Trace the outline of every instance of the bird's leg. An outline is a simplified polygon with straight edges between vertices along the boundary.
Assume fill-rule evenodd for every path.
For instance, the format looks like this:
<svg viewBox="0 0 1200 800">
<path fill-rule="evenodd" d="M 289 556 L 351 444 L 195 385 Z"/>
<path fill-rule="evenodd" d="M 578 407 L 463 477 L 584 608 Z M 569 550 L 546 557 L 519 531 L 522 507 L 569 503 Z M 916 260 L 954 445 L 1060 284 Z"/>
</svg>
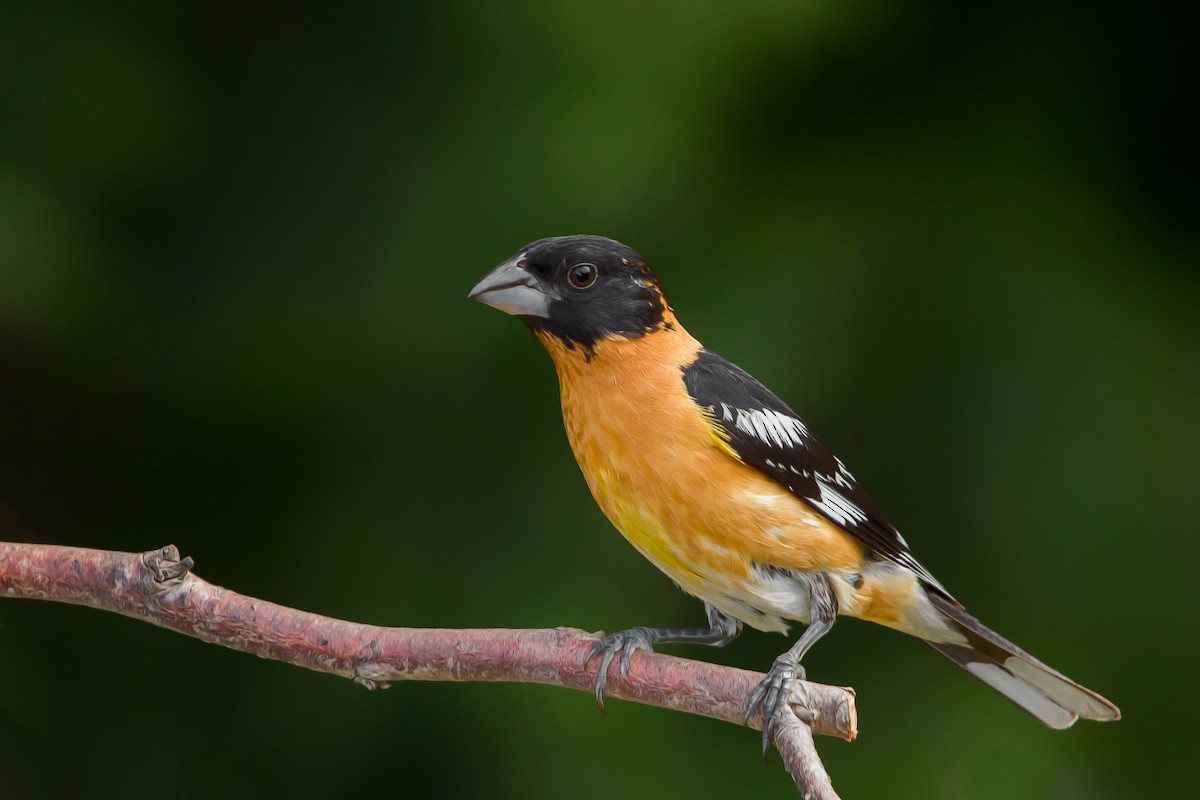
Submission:
<svg viewBox="0 0 1200 800">
<path fill-rule="evenodd" d="M 772 739 L 773 732 L 783 708 L 788 698 L 793 680 L 805 678 L 805 670 L 799 663 L 811 646 L 833 627 L 838 608 L 836 598 L 826 577 L 817 575 L 811 583 L 811 621 L 799 640 L 786 652 L 777 658 L 766 676 L 755 689 L 745 707 L 744 719 L 747 724 L 757 707 L 761 706 L 763 715 L 762 734 L 763 755 L 765 761 Z"/>
<path fill-rule="evenodd" d="M 594 644 L 585 660 L 585 665 L 598 655 L 602 657 L 594 684 L 595 697 L 600 708 L 604 710 L 603 695 L 609 667 L 619 652 L 618 671 L 621 676 L 627 674 L 630 658 L 635 651 L 653 652 L 657 643 L 684 643 L 723 646 L 735 640 L 741 634 L 742 622 L 706 604 L 709 628 L 661 628 L 637 627 L 607 635 L 601 634 L 600 640 Z"/>
</svg>

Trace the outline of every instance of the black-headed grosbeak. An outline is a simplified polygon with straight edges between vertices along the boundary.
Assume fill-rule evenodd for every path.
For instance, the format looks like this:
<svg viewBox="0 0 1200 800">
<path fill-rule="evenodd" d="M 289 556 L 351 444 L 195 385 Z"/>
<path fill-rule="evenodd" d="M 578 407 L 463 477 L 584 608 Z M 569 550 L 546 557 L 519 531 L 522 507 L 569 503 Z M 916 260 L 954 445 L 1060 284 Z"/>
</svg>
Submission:
<svg viewBox="0 0 1200 800">
<path fill-rule="evenodd" d="M 788 632 L 787 619 L 808 625 L 796 644 L 776 660 L 748 703 L 746 717 L 762 706 L 764 752 L 792 680 L 803 675 L 800 659 L 842 613 L 915 635 L 1051 728 L 1067 728 L 1078 719 L 1117 720 L 1117 706 L 1044 664 L 973 618 L 913 555 L 906 541 L 840 460 L 828 452 L 790 408 L 748 373 L 703 346 L 680 325 L 655 275 L 636 251 L 614 240 L 595 236 L 568 236 L 534 241 L 487 275 L 468 296 L 521 318 L 551 355 L 559 377 L 563 418 L 569 442 L 596 502 L 626 540 L 685 591 L 705 602 L 709 628 L 635 628 L 603 637 L 588 657 L 602 656 L 594 687 L 600 702 L 611 662 L 624 671 L 633 652 L 671 641 L 722 646 L 739 636 L 743 623 L 765 631 Z"/>
</svg>

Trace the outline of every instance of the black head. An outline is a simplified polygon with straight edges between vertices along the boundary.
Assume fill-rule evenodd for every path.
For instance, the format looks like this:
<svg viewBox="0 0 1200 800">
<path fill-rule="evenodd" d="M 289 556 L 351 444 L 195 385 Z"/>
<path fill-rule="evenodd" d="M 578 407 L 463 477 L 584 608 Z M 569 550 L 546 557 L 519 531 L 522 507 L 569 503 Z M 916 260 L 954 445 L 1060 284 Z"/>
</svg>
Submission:
<svg viewBox="0 0 1200 800">
<path fill-rule="evenodd" d="M 637 338 L 669 325 L 663 318 L 669 307 L 653 272 L 635 250 L 614 240 L 597 236 L 578 235 L 543 239 L 530 244 L 495 269 L 474 288 L 469 296 L 525 320 L 534 330 L 543 330 L 561 339 L 568 347 L 580 346 L 589 352 L 599 340 L 612 337 Z"/>
</svg>

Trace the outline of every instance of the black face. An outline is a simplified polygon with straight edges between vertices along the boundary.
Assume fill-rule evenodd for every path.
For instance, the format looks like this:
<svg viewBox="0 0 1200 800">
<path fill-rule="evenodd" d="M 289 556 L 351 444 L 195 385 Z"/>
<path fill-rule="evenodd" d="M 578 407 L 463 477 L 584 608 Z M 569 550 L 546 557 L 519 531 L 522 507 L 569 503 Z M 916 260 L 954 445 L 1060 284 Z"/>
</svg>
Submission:
<svg viewBox="0 0 1200 800">
<path fill-rule="evenodd" d="M 542 314 L 519 314 L 533 329 L 545 331 L 559 338 L 569 347 L 581 346 L 588 351 L 601 339 L 614 335 L 629 338 L 639 337 L 664 327 L 664 312 L 668 307 L 654 274 L 635 250 L 614 240 L 597 236 L 566 236 L 539 240 L 526 246 L 508 263 L 533 276 L 530 287 L 548 297 Z"/>
</svg>

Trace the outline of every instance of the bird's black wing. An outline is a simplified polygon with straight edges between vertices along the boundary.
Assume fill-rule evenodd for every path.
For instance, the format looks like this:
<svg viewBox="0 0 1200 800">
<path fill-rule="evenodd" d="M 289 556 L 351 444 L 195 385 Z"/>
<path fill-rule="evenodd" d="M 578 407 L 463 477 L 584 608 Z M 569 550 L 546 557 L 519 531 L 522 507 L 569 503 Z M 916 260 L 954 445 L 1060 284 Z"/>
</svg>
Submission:
<svg viewBox="0 0 1200 800">
<path fill-rule="evenodd" d="M 742 461 L 769 476 L 879 556 L 910 569 L 924 581 L 945 594 L 945 590 L 914 557 L 900 533 L 842 463 L 820 444 L 793 410 L 747 372 L 711 351 L 703 350 L 695 361 L 683 368 L 683 381 L 692 399 L 710 414 L 716 425 L 726 434 L 729 445 Z"/>
</svg>

